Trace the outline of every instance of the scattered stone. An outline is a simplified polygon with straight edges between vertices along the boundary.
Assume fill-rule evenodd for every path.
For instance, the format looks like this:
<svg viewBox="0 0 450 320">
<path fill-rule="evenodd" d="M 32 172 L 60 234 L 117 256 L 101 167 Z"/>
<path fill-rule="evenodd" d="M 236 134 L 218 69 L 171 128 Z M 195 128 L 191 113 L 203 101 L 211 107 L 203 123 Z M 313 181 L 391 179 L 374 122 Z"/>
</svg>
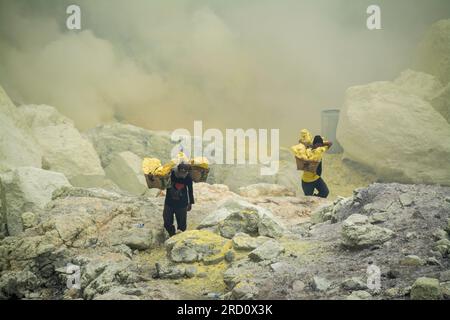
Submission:
<svg viewBox="0 0 450 320">
<path fill-rule="evenodd" d="M 446 257 L 450 252 L 450 240 L 446 239 L 441 239 L 435 243 L 435 250 L 439 252 L 442 256 L 442 257 Z"/>
<path fill-rule="evenodd" d="M 22 220 L 23 228 L 26 229 L 32 228 L 36 226 L 38 222 L 35 214 L 31 212 L 26 212 L 22 214 Z"/>
<path fill-rule="evenodd" d="M 295 280 L 292 285 L 292 290 L 295 292 L 303 292 L 305 289 L 306 285 L 303 281 L 299 280 Z"/>
<path fill-rule="evenodd" d="M 437 300 L 441 299 L 442 295 L 440 285 L 438 280 L 433 278 L 421 277 L 416 280 L 413 285 L 411 291 L 411 300 Z"/>
<path fill-rule="evenodd" d="M 409 255 L 400 261 L 400 265 L 409 266 L 421 266 L 425 264 L 425 261 L 419 257 L 415 255 Z"/>
<path fill-rule="evenodd" d="M 267 216 L 264 216 L 259 220 L 258 225 L 258 234 L 261 236 L 265 236 L 273 238 L 278 238 L 282 237 L 285 232 L 285 230 L 282 225 L 273 219 Z"/>
<path fill-rule="evenodd" d="M 373 225 L 368 222 L 367 216 L 362 215 L 358 214 L 354 214 L 347 218 L 344 222 L 342 228 L 342 241 L 345 246 L 353 248 L 361 248 L 368 247 L 381 244 L 387 241 L 393 237 L 393 231 L 388 229 Z"/>
<path fill-rule="evenodd" d="M 250 259 L 257 262 L 267 260 L 272 260 L 278 257 L 279 255 L 285 251 L 284 247 L 278 242 L 274 240 L 269 240 L 251 252 L 248 255 Z"/>
<path fill-rule="evenodd" d="M 410 195 L 406 193 L 399 195 L 400 204 L 401 203 L 404 207 L 408 207 L 412 205 L 414 201 L 414 198 Z"/>
<path fill-rule="evenodd" d="M 448 236 L 446 231 L 442 229 L 436 229 L 438 230 L 434 231 L 432 235 L 435 241 L 438 241 L 444 239 L 448 239 Z"/>
<path fill-rule="evenodd" d="M 225 260 L 229 263 L 233 262 L 235 259 L 235 255 L 233 251 L 231 250 L 229 250 L 225 255 Z"/>
<path fill-rule="evenodd" d="M 384 292 L 385 294 L 388 298 L 393 299 L 403 297 L 408 293 L 404 291 L 406 290 L 402 288 L 398 288 L 396 287 L 394 288 L 390 288 L 388 289 Z"/>
<path fill-rule="evenodd" d="M 156 276 L 157 278 L 166 279 L 178 279 L 183 278 L 187 275 L 186 270 L 184 267 L 177 265 L 173 265 L 165 263 L 157 263 L 155 264 L 156 270 Z M 190 275 L 192 275 L 192 268 L 189 272 Z M 195 276 L 195 271 L 194 274 Z"/>
<path fill-rule="evenodd" d="M 250 282 L 246 281 L 243 281 L 239 283 L 232 289 L 232 296 L 234 299 L 245 300 L 250 300 L 255 299 L 255 298 L 258 293 L 258 287 L 254 284 Z"/>
<path fill-rule="evenodd" d="M 253 198 L 262 197 L 276 197 L 291 196 L 295 196 L 295 192 L 289 189 L 285 186 L 274 184 L 262 183 L 258 183 L 260 184 L 255 184 L 244 187 L 239 188 L 239 193 L 241 196 Z"/>
<path fill-rule="evenodd" d="M 440 273 L 440 277 L 439 278 L 441 282 L 450 282 L 450 270 L 445 270 L 447 271 L 444 271 Z"/>
<path fill-rule="evenodd" d="M 433 265 L 442 266 L 442 264 L 434 257 L 428 257 L 425 262 L 426 262 L 427 265 Z"/>
<path fill-rule="evenodd" d="M 372 296 L 369 292 L 361 290 L 359 290 L 351 293 L 347 298 L 347 300 L 367 300 L 371 298 L 372 298 Z"/>
<path fill-rule="evenodd" d="M 442 293 L 442 298 L 446 300 L 450 300 L 450 281 L 448 282 L 444 282 L 440 284 Z"/>
<path fill-rule="evenodd" d="M 198 271 L 197 272 L 197 267 L 193 266 L 187 266 L 185 270 L 185 274 L 188 278 L 192 278 L 196 275 Z"/>
<path fill-rule="evenodd" d="M 312 280 L 311 286 L 313 290 L 320 291 L 326 291 L 330 288 L 331 284 L 331 282 L 324 278 L 316 276 L 314 276 Z"/>
<path fill-rule="evenodd" d="M 252 237 L 247 234 L 243 233 L 238 233 L 232 239 L 233 243 L 233 247 L 237 250 L 254 250 L 265 242 L 271 239 L 267 237 Z"/>
<path fill-rule="evenodd" d="M 36 213 L 42 212 L 47 204 L 52 200 L 52 195 L 53 191 L 61 187 L 71 187 L 70 183 L 63 174 L 30 167 L 21 167 L 16 169 L 9 174 L 1 177 L 3 195 L 5 203 L 7 228 L 9 235 L 15 236 L 20 234 L 23 230 L 22 213 L 29 211 Z"/>
<path fill-rule="evenodd" d="M 346 279 L 343 283 L 342 281 L 341 287 L 346 290 L 351 291 L 359 290 L 363 290 L 367 289 L 367 284 L 362 279 L 357 277 L 352 277 L 354 278 Z"/>
<path fill-rule="evenodd" d="M 381 223 L 385 222 L 388 218 L 388 213 L 384 212 L 377 212 L 379 213 L 375 213 L 369 217 L 369 222 L 374 224 Z"/>
</svg>

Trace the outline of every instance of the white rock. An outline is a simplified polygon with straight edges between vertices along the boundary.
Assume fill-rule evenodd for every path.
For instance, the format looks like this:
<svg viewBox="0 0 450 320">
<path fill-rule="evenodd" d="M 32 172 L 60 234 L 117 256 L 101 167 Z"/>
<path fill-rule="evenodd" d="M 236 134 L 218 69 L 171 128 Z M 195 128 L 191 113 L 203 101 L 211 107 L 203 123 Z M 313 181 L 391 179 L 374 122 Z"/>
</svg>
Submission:
<svg viewBox="0 0 450 320">
<path fill-rule="evenodd" d="M 341 113 L 337 131 L 337 137 L 345 151 L 344 157 L 371 168 L 376 172 L 380 180 L 408 183 L 426 183 L 450 185 L 450 127 L 446 120 L 428 103 L 416 96 L 409 93 L 391 82 L 376 82 L 367 85 L 352 87 L 347 90 L 345 103 Z"/>
<path fill-rule="evenodd" d="M 31 167 L 22 167 L 16 169 L 12 172 L 1 176 L 2 190 L 2 199 L 5 199 L 6 216 L 9 235 L 17 235 L 23 231 L 22 212 L 31 211 L 38 213 L 42 211 L 47 203 L 51 201 L 53 191 L 64 186 L 71 187 L 70 183 L 62 173 L 53 172 Z"/>
<path fill-rule="evenodd" d="M 63 173 L 70 179 L 80 176 L 104 176 L 104 172 L 97 154 L 90 141 L 83 137 L 75 127 L 72 121 L 59 113 L 55 108 L 44 105 L 27 105 L 18 108 L 19 112 L 26 121 L 31 129 L 34 136 L 43 152 L 43 164 L 46 169 Z"/>
<path fill-rule="evenodd" d="M 22 166 L 29 166 L 41 168 L 42 163 L 42 156 L 41 151 L 26 124 L 20 116 L 16 108 L 0 85 L 0 172 Z"/>
<path fill-rule="evenodd" d="M 429 74 L 412 70 L 408 69 L 410 70 L 403 71 L 399 77 L 393 83 L 409 93 L 415 95 L 424 100 L 429 101 L 437 95 L 443 88 L 441 82 L 433 76 Z"/>
<path fill-rule="evenodd" d="M 107 178 L 111 179 L 114 183 L 122 189 L 127 191 L 135 195 L 141 195 L 145 193 L 148 188 L 146 184 L 145 178 L 141 168 L 142 168 L 142 159 L 131 152 L 125 151 L 116 155 L 105 169 Z"/>
</svg>

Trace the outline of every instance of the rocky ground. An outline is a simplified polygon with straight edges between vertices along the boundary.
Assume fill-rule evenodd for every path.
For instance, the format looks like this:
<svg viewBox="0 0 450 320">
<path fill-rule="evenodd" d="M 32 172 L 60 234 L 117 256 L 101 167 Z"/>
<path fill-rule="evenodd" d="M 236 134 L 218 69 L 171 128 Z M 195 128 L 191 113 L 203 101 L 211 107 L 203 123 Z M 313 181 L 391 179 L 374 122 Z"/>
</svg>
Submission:
<svg viewBox="0 0 450 320">
<path fill-rule="evenodd" d="M 352 197 L 338 199 L 333 202 L 316 198 L 292 197 L 292 191 L 277 185 L 261 184 L 242 188 L 237 195 L 223 185 L 196 184 L 197 203 L 189 214 L 189 230 L 168 239 L 162 228 L 163 197 L 129 196 L 105 190 L 63 186 L 55 190 L 42 215 L 30 213 L 24 217 L 25 231 L 19 235 L 4 238 L 0 243 L 0 297 L 4 299 L 18 298 L 31 299 L 315 299 L 397 299 L 422 298 L 434 299 L 449 298 L 450 291 L 449 233 L 450 187 L 377 183 L 355 191 Z M 67 287 L 69 263 L 80 267 L 80 289 Z M 380 269 L 380 289 L 368 286 L 368 267 Z"/>
</svg>

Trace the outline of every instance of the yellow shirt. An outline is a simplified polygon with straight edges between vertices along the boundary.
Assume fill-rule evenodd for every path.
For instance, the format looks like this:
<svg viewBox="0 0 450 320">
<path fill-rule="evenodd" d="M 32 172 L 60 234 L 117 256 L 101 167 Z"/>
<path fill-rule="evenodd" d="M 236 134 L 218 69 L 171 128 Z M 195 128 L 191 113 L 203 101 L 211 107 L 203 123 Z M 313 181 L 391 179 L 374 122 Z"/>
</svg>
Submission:
<svg viewBox="0 0 450 320">
<path fill-rule="evenodd" d="M 303 181 L 308 183 L 313 182 L 319 179 L 321 177 L 315 173 L 306 171 L 304 171 L 302 177 L 302 179 Z M 318 149 L 323 148 L 323 152 L 327 151 L 329 148 L 329 146 L 323 146 L 325 147 L 316 148 Z M 321 155 L 319 161 L 322 161 L 322 157 Z"/>
</svg>

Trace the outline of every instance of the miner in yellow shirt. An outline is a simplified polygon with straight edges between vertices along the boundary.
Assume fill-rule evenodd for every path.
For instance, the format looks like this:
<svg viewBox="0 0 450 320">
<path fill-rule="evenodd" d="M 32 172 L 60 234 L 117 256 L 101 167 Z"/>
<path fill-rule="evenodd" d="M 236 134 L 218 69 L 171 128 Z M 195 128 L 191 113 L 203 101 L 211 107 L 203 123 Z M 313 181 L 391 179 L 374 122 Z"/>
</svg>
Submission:
<svg viewBox="0 0 450 320">
<path fill-rule="evenodd" d="M 329 194 L 329 190 L 325 182 L 321 177 L 322 171 L 322 159 L 320 159 L 320 163 L 315 173 L 311 172 L 304 171 L 302 178 L 302 188 L 304 192 L 305 196 L 316 196 L 324 198 L 327 198 Z M 312 149 L 323 148 L 323 152 L 327 151 L 332 145 L 332 142 L 324 142 L 322 137 L 320 135 L 316 135 L 312 143 Z M 318 192 L 317 194 L 313 194 L 316 189 Z"/>
</svg>

